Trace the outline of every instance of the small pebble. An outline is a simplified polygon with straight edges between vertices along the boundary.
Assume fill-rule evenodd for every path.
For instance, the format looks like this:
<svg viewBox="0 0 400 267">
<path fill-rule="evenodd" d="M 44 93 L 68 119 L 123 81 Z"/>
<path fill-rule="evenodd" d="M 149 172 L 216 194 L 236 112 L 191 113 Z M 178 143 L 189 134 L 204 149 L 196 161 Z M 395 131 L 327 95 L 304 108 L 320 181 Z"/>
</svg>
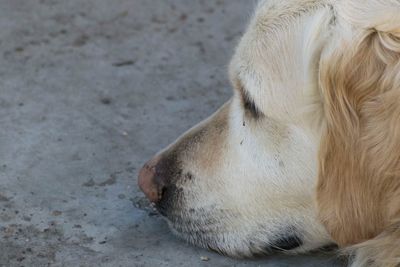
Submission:
<svg viewBox="0 0 400 267">
<path fill-rule="evenodd" d="M 209 261 L 210 259 L 208 257 L 202 256 L 200 257 L 201 261 Z"/>
<path fill-rule="evenodd" d="M 63 213 L 61 211 L 57 210 L 56 210 L 52 212 L 52 215 L 55 216 L 59 216 Z"/>
</svg>

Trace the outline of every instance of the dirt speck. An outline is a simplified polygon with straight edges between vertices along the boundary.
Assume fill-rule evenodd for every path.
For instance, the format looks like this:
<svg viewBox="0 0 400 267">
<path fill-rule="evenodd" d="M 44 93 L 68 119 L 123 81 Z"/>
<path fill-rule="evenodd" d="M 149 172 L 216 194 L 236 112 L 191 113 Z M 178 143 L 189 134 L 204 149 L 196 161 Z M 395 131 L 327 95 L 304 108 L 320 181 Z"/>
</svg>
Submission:
<svg viewBox="0 0 400 267">
<path fill-rule="evenodd" d="M 24 48 L 22 47 L 16 47 L 15 49 L 15 53 L 16 52 L 20 53 L 24 51 Z"/>
<path fill-rule="evenodd" d="M 84 183 L 83 182 L 83 186 L 87 187 L 91 187 L 95 186 L 95 183 L 93 179 L 91 178 L 90 180 Z"/>
<path fill-rule="evenodd" d="M 85 234 L 82 234 L 78 237 L 80 237 L 80 242 L 83 242 L 84 244 L 88 244 L 93 242 L 94 240 L 94 238 Z"/>
<path fill-rule="evenodd" d="M 100 99 L 100 102 L 105 105 L 110 105 L 112 102 L 111 98 L 107 97 L 104 97 Z"/>
<path fill-rule="evenodd" d="M 105 186 L 112 185 L 116 183 L 117 178 L 116 176 L 112 174 L 113 175 L 109 175 L 111 176 L 106 180 L 105 181 L 98 184 L 100 186 Z"/>
<path fill-rule="evenodd" d="M 187 20 L 188 16 L 188 15 L 184 13 L 182 14 L 181 15 L 179 19 L 181 19 L 179 20 L 183 22 Z"/>
<path fill-rule="evenodd" d="M 5 202 L 9 201 L 9 198 L 5 196 L 0 193 L 0 202 Z"/>
<path fill-rule="evenodd" d="M 10 225 L 8 226 L 3 229 L 4 237 L 7 238 L 11 237 L 13 234 L 14 236 L 14 234 L 16 230 L 16 225 Z"/>
<path fill-rule="evenodd" d="M 31 221 L 31 217 L 27 216 L 23 216 L 22 219 L 25 221 L 30 222 Z"/>
<path fill-rule="evenodd" d="M 215 10 L 212 8 L 208 8 L 206 11 L 206 13 L 212 14 L 212 12 L 213 14 Z"/>
<path fill-rule="evenodd" d="M 127 172 L 132 173 L 136 171 L 136 167 L 132 166 L 133 167 L 129 167 L 125 169 Z"/>
<path fill-rule="evenodd" d="M 56 210 L 52 212 L 53 217 L 54 216 L 58 216 L 62 215 L 62 212 L 58 210 Z"/>
<path fill-rule="evenodd" d="M 80 47 L 85 45 L 89 39 L 89 37 L 88 36 L 83 34 L 84 35 L 81 35 L 74 40 L 73 45 L 76 47 Z"/>
<path fill-rule="evenodd" d="M 130 66 L 135 64 L 135 61 L 133 60 L 125 60 L 127 61 L 122 61 L 113 63 L 112 65 L 115 67 L 119 67 Z"/>
<path fill-rule="evenodd" d="M 205 54 L 206 52 L 205 46 L 204 46 L 203 42 L 199 41 L 197 42 L 193 45 L 197 46 L 201 54 Z"/>
</svg>

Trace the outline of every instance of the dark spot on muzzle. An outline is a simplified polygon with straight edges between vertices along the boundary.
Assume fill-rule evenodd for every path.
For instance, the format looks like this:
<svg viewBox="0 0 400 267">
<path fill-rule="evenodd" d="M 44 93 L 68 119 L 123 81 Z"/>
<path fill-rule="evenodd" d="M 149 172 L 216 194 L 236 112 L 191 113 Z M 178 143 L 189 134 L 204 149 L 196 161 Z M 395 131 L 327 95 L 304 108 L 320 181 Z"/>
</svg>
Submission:
<svg viewBox="0 0 400 267">
<path fill-rule="evenodd" d="M 193 175 L 191 172 L 187 172 L 189 173 L 186 173 L 184 177 L 186 181 L 187 180 L 189 181 L 192 180 L 194 176 Z"/>
</svg>

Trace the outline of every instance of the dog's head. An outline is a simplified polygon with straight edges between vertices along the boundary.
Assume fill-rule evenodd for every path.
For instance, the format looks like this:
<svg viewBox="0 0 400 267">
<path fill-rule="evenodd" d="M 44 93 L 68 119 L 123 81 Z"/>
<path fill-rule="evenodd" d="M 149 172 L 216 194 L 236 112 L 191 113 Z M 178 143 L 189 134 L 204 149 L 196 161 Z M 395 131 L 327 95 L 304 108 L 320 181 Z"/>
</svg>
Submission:
<svg viewBox="0 0 400 267">
<path fill-rule="evenodd" d="M 400 4 L 397 0 L 385 1 L 365 1 L 295 0 L 261 1 L 249 26 L 238 46 L 230 66 L 230 75 L 234 91 L 233 97 L 212 116 L 188 131 L 175 142 L 159 153 L 142 168 L 139 179 L 140 187 L 166 218 L 173 231 L 194 244 L 234 256 L 248 256 L 276 251 L 299 252 L 312 250 L 331 243 L 332 238 L 340 244 L 355 243 L 372 237 L 381 231 L 389 214 L 398 214 L 399 209 L 388 194 L 396 194 L 395 183 L 380 185 L 376 178 L 381 175 L 391 177 L 399 172 L 400 143 L 400 104 L 400 32 L 398 14 Z"/>
</svg>

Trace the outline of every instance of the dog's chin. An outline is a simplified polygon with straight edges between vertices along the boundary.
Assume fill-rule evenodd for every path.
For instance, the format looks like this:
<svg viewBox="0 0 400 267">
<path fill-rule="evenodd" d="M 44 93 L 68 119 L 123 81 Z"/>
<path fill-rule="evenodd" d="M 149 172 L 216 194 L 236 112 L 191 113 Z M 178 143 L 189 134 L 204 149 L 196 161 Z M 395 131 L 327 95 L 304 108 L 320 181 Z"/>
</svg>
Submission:
<svg viewBox="0 0 400 267">
<path fill-rule="evenodd" d="M 210 250 L 217 253 L 227 256 L 237 258 L 252 257 L 253 255 L 249 246 L 238 242 L 238 232 L 231 232 L 227 231 L 227 227 L 222 224 L 225 221 L 221 218 L 226 217 L 222 214 L 207 216 L 201 215 L 193 209 L 186 210 L 188 211 L 172 212 L 167 212 L 161 209 L 160 213 L 166 221 L 173 234 L 186 241 L 192 245 Z"/>
<path fill-rule="evenodd" d="M 182 239 L 186 241 L 192 245 L 210 250 L 218 253 L 224 255 L 232 257 L 239 257 L 234 253 L 233 253 L 227 249 L 228 246 L 216 238 L 215 235 L 220 235 L 220 233 L 215 233 L 211 231 L 203 230 L 195 226 L 191 229 L 190 227 L 184 226 L 179 226 L 166 219 L 171 230 L 173 234 Z"/>
<path fill-rule="evenodd" d="M 302 250 L 303 240 L 294 232 L 283 231 L 276 233 L 271 233 L 256 230 L 250 235 L 248 229 L 244 228 L 245 223 L 225 223 L 228 222 L 234 222 L 230 214 L 218 213 L 213 213 L 212 216 L 202 216 L 190 209 L 187 211 L 174 212 L 174 214 L 163 212 L 163 216 L 173 233 L 180 238 L 195 246 L 207 249 L 229 257 L 238 258 L 249 258 L 260 257 L 273 254 L 278 252 L 282 252 L 295 254 Z M 244 229 L 233 229 L 230 225 L 242 225 Z M 260 229 L 267 229 L 266 228 L 260 225 Z"/>
<path fill-rule="evenodd" d="M 247 258 L 254 257 L 256 254 L 252 252 L 252 248 L 244 244 L 235 243 L 231 243 L 230 240 L 234 233 L 228 233 L 216 232 L 194 225 L 177 225 L 166 219 L 171 230 L 173 234 L 186 241 L 192 245 L 206 249 L 227 256 L 235 258 Z M 241 249 L 236 248 L 241 246 Z"/>
</svg>

